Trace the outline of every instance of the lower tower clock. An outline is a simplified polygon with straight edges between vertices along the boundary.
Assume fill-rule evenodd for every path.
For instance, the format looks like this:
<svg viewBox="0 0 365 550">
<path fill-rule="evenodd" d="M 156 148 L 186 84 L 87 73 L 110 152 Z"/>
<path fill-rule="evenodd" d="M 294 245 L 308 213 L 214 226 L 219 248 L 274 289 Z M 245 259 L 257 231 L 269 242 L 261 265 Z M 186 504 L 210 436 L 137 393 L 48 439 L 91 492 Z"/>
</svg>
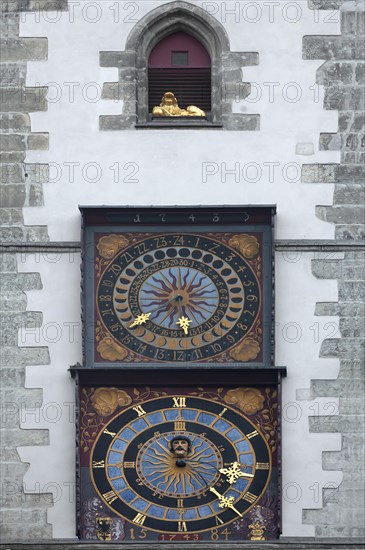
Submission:
<svg viewBox="0 0 365 550">
<path fill-rule="evenodd" d="M 275 385 L 246 386 L 242 385 L 162 385 L 114 385 L 93 384 L 80 386 L 80 468 L 79 519 L 80 538 L 90 540 L 131 541 L 215 541 L 266 540 L 278 538 L 278 391 Z"/>
</svg>

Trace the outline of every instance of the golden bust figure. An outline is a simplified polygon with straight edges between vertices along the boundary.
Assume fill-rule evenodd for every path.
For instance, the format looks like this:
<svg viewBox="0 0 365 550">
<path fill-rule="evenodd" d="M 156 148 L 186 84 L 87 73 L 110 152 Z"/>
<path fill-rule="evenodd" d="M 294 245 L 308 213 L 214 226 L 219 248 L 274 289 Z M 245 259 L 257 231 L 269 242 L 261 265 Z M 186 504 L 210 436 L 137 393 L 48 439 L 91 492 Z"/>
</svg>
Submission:
<svg viewBox="0 0 365 550">
<path fill-rule="evenodd" d="M 152 113 L 155 116 L 166 116 L 183 117 L 190 116 L 201 117 L 205 116 L 205 112 L 199 108 L 193 105 L 188 106 L 186 110 L 179 107 L 177 100 L 175 96 L 172 92 L 166 92 L 162 98 L 160 105 L 153 108 Z"/>
</svg>

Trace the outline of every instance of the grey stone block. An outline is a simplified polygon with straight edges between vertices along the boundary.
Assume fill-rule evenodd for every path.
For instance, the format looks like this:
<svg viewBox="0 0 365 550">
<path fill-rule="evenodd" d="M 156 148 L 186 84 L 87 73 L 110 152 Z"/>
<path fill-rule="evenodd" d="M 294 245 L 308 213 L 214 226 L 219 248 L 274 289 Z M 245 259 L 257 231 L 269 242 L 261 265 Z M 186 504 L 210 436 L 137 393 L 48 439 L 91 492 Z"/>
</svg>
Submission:
<svg viewBox="0 0 365 550">
<path fill-rule="evenodd" d="M 338 127 L 339 131 L 346 131 L 351 129 L 351 125 L 353 121 L 354 117 L 354 113 L 351 111 L 343 111 L 339 112 L 339 120 Z"/>
<path fill-rule="evenodd" d="M 320 36 L 313 35 L 311 36 L 303 36 L 303 59 L 321 59 L 328 60 L 332 59 L 341 60 L 353 60 L 357 59 L 362 60 L 364 56 L 364 44 L 360 41 L 353 37 L 331 36 Z"/>
<path fill-rule="evenodd" d="M 349 415 L 365 415 L 365 401 L 363 397 L 341 397 L 339 400 L 339 408 L 340 414 Z M 359 470 L 363 470 L 363 477 L 365 477 L 365 461 L 362 460 L 360 464 L 356 466 Z M 356 462 L 356 458 L 352 454 L 350 462 L 353 468 Z"/>
<path fill-rule="evenodd" d="M 8 366 L 14 369 L 14 365 L 18 365 L 20 367 L 31 365 L 43 365 L 50 364 L 50 359 L 48 347 L 38 347 L 29 347 L 11 348 L 11 347 L 0 349 L 0 356 L 3 362 L 3 366 Z"/>
<path fill-rule="evenodd" d="M 47 59 L 48 49 L 48 38 L 18 38 L 16 39 L 1 40 L 0 45 L 2 53 L 2 60 L 11 62 L 18 61 L 38 61 Z"/>
<path fill-rule="evenodd" d="M 302 183 L 335 183 L 338 179 L 338 171 L 340 165 L 336 164 L 321 164 L 303 164 L 302 166 L 301 179 Z"/>
<path fill-rule="evenodd" d="M 4 152 L 0 150 L 0 163 L 16 163 L 24 161 L 26 154 L 22 151 L 18 151 Z"/>
<path fill-rule="evenodd" d="M 335 205 L 347 205 L 351 204 L 356 205 L 365 203 L 365 188 L 363 184 L 337 184 L 335 188 L 334 197 L 333 201 Z"/>
<path fill-rule="evenodd" d="M 28 201 L 29 206 L 43 206 L 44 203 L 43 198 L 43 188 L 42 184 L 32 184 L 29 189 L 29 203 Z"/>
<path fill-rule="evenodd" d="M 15 290 L 24 291 L 33 290 L 42 288 L 41 278 L 39 273 L 19 273 L 15 275 L 10 274 L 6 274 L 2 275 L 2 293 L 7 291 L 14 292 Z"/>
<path fill-rule="evenodd" d="M 365 281 L 339 281 L 339 300 L 344 302 L 363 301 L 365 298 Z"/>
<path fill-rule="evenodd" d="M 2 113 L 0 116 L 0 128 L 5 132 L 29 132 L 31 128 L 30 118 L 28 114 L 16 113 Z"/>
<path fill-rule="evenodd" d="M 101 115 L 99 118 L 99 127 L 101 131 L 113 131 L 131 129 L 135 127 L 137 120 L 135 115 L 123 116 L 125 115 Z"/>
<path fill-rule="evenodd" d="M 20 16 L 18 13 L 6 14 L 2 13 L 0 8 L 0 27 L 1 35 L 5 38 L 15 38 L 19 37 L 19 24 Z"/>
<path fill-rule="evenodd" d="M 358 280 L 363 279 L 365 274 L 365 266 L 363 261 L 337 260 L 312 260 L 311 266 L 312 268 L 312 272 L 317 278 L 326 279 L 335 279 Z"/>
<path fill-rule="evenodd" d="M 26 146 L 25 142 L 25 138 L 23 135 L 13 134 L 3 134 L 0 138 L 0 146 L 3 151 L 24 151 Z"/>
<path fill-rule="evenodd" d="M 340 369 L 338 379 L 351 378 L 349 379 L 363 378 L 364 374 L 365 364 L 364 366 L 364 361 L 357 360 L 348 359 L 350 360 L 342 360 L 340 363 Z"/>
<path fill-rule="evenodd" d="M 49 148 L 49 134 L 47 133 L 31 133 L 27 138 L 27 146 L 28 150 L 48 150 Z"/>
<path fill-rule="evenodd" d="M 350 11 L 351 12 L 343 11 L 341 13 L 341 32 L 343 35 L 360 36 L 364 34 L 364 13 L 360 12 L 356 12 Z"/>
<path fill-rule="evenodd" d="M 37 164 L 26 164 L 26 162 L 23 166 L 24 172 L 24 176 L 28 183 L 37 183 L 35 184 L 47 183 L 49 180 L 49 165 L 47 164 L 35 163 Z"/>
<path fill-rule="evenodd" d="M 25 85 L 26 73 L 26 62 L 20 63 L 2 63 L 0 66 L 0 77 L 2 85 L 3 86 L 9 85 L 13 88 L 15 84 L 22 87 Z M 2 100 L 4 99 L 2 95 Z"/>
<path fill-rule="evenodd" d="M 315 313 L 316 315 L 327 316 L 333 316 L 354 317 L 358 316 L 363 317 L 365 314 L 365 305 L 360 301 L 353 303 L 333 303 L 325 302 L 316 304 Z"/>
<path fill-rule="evenodd" d="M 356 66 L 355 62 L 348 62 L 326 61 L 317 71 L 317 83 L 327 86 L 335 84 L 350 84 L 353 82 L 353 78 Z"/>
<path fill-rule="evenodd" d="M 0 187 L 0 207 L 12 207 L 23 206 L 25 202 L 25 186 L 22 184 L 11 184 L 3 186 Z M 6 238 L 7 230 L 4 236 L 6 242 Z"/>
<path fill-rule="evenodd" d="M 335 238 L 339 240 L 365 240 L 365 225 L 362 224 L 352 225 L 338 225 L 335 230 Z"/>
<path fill-rule="evenodd" d="M 354 166 L 338 165 L 337 176 L 337 181 L 341 183 L 347 183 L 351 184 L 356 183 L 360 183 L 364 184 L 365 180 L 365 167 L 360 165 L 361 166 Z"/>
<path fill-rule="evenodd" d="M 2 112 L 24 112 L 28 113 L 31 112 L 46 111 L 48 107 L 47 99 L 46 98 L 48 90 L 46 87 L 29 87 L 25 88 L 20 85 L 9 86 L 0 88 L 0 92 L 2 99 Z"/>
<path fill-rule="evenodd" d="M 343 338 L 341 339 L 328 339 L 323 341 L 321 346 L 320 353 L 320 357 L 335 357 L 347 359 L 350 355 L 354 360 L 360 360 L 364 359 L 364 341 L 354 338 Z"/>
<path fill-rule="evenodd" d="M 226 115 L 222 116 L 222 120 L 224 127 L 224 129 L 234 131 L 260 131 L 260 115 L 250 115 L 235 113 L 231 115 Z"/>
<path fill-rule="evenodd" d="M 336 205 L 332 207 L 322 206 L 316 206 L 316 214 L 319 218 L 323 220 L 331 223 L 346 224 L 363 224 L 365 221 L 365 211 L 363 205 L 351 206 L 338 206 Z"/>
<path fill-rule="evenodd" d="M 352 131 L 364 131 L 365 127 L 365 116 L 364 112 L 359 111 L 361 112 L 354 112 L 353 122 L 352 123 L 350 129 Z"/>
<path fill-rule="evenodd" d="M 26 309 L 27 301 L 26 295 L 24 293 L 17 291 L 19 292 L 6 291 L 5 293 L 3 292 L 0 293 L 0 311 L 23 311 Z M 0 352 L 1 354 L 1 349 Z"/>
<path fill-rule="evenodd" d="M 19 244 L 33 242 L 48 242 L 49 240 L 47 229 L 47 227 L 43 226 L 25 226 L 21 227 L 6 227 L 0 228 L 0 236 L 1 240 L 5 243 L 14 243 Z"/>
<path fill-rule="evenodd" d="M 4 273 L 8 273 L 17 272 L 17 259 L 15 254 L 13 253 L 5 253 L 0 256 L 0 272 Z"/>
<path fill-rule="evenodd" d="M 341 318 L 339 326 L 341 335 L 344 337 L 354 338 L 359 337 L 365 337 L 365 318 L 350 319 L 348 318 Z"/>
<path fill-rule="evenodd" d="M 0 225 L 22 225 L 24 222 L 22 210 L 21 208 L 0 208 Z"/>
<path fill-rule="evenodd" d="M 362 85 L 337 86 L 333 85 L 325 89 L 324 108 L 331 110 L 335 109 L 340 110 L 362 110 L 364 103 L 364 91 Z"/>
<path fill-rule="evenodd" d="M 0 165 L 0 174 L 1 182 L 6 183 L 24 183 L 25 179 L 24 175 L 24 171 L 22 163 L 5 163 Z"/>
</svg>

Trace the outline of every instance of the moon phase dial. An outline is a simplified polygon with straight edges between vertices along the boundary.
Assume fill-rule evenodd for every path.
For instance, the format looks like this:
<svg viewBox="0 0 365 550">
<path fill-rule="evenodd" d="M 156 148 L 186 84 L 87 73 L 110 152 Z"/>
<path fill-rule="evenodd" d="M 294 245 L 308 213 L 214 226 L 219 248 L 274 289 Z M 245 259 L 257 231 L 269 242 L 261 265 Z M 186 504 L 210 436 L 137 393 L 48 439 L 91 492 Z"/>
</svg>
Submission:
<svg viewBox="0 0 365 550">
<path fill-rule="evenodd" d="M 271 454 L 265 438 L 246 416 L 235 410 L 208 399 L 189 396 L 179 397 L 166 396 L 148 400 L 137 406 L 132 406 L 115 416 L 98 435 L 90 455 L 90 468 L 93 484 L 103 502 L 117 515 L 137 526 L 162 533 L 203 532 L 231 522 L 242 517 L 259 501 L 269 482 L 271 471 Z M 180 438 L 188 442 L 188 450 L 182 459 L 177 457 L 171 443 Z"/>
<path fill-rule="evenodd" d="M 220 240 L 203 235 L 187 234 L 166 234 L 162 236 L 151 236 L 120 251 L 103 272 L 97 288 L 97 309 L 99 318 L 109 335 L 133 355 L 133 360 L 165 362 L 210 361 L 218 357 L 230 361 L 227 351 L 241 343 L 254 327 L 261 310 L 261 294 L 260 283 L 252 266 L 244 257 Z"/>
</svg>

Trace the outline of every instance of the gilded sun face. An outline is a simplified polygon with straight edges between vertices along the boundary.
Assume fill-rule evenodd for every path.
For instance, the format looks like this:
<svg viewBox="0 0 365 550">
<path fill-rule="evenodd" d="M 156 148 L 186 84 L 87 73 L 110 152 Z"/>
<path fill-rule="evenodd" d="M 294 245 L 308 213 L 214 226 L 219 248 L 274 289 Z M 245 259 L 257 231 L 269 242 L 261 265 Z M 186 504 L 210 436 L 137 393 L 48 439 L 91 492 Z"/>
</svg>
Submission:
<svg viewBox="0 0 365 550">
<path fill-rule="evenodd" d="M 137 461 L 137 468 L 138 476 L 145 484 L 158 493 L 168 496 L 178 496 L 182 498 L 202 494 L 219 476 L 219 470 L 222 460 L 220 454 L 213 444 L 203 437 L 195 434 L 188 434 L 191 441 L 191 448 L 187 439 L 181 439 L 164 434 L 156 437 L 146 443 L 139 451 Z M 184 468 L 179 465 L 177 459 L 183 459 L 186 461 Z"/>
</svg>

